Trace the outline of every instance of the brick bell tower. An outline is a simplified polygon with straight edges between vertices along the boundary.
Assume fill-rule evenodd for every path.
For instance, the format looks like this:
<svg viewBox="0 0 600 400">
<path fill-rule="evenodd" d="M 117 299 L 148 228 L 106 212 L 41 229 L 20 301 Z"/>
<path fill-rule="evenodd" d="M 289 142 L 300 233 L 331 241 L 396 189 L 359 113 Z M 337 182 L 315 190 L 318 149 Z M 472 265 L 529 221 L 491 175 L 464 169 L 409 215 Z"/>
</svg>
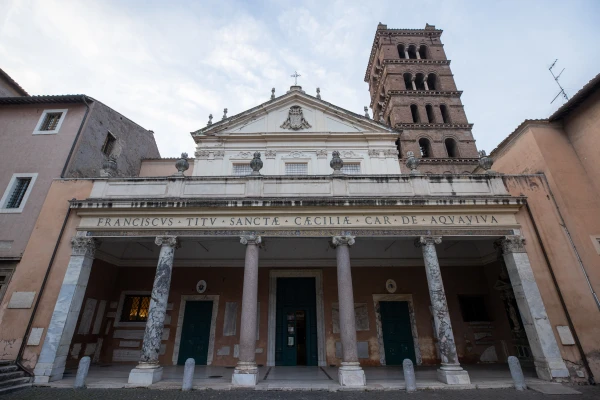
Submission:
<svg viewBox="0 0 600 400">
<path fill-rule="evenodd" d="M 380 23 L 377 28 L 365 76 L 365 80 L 369 85 L 373 118 L 391 126 L 399 131 L 398 147 L 401 166 L 405 170 L 404 163 L 408 151 L 413 151 L 416 157 L 422 158 L 419 168 L 420 173 L 471 173 L 477 165 L 479 156 L 472 133 L 472 125 L 468 121 L 460 99 L 462 92 L 457 90 L 447 57 L 440 39 L 442 31 L 427 23 L 424 29 L 388 29 L 386 25 Z"/>
</svg>

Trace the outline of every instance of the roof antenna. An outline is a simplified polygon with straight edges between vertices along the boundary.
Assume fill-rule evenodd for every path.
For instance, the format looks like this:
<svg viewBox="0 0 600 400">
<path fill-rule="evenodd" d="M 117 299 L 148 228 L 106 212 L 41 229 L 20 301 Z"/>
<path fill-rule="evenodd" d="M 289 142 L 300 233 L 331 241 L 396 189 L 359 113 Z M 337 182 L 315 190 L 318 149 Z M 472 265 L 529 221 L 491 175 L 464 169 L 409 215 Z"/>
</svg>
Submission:
<svg viewBox="0 0 600 400">
<path fill-rule="evenodd" d="M 551 104 L 562 94 L 564 98 L 565 98 L 568 102 L 569 98 L 564 89 L 560 84 L 559 82 L 559 78 L 563 72 L 564 72 L 565 68 L 557 75 L 555 76 L 553 71 L 552 70 L 558 60 L 559 59 L 556 59 L 549 68 L 549 70 L 551 73 L 554 79 L 561 90 L 560 91 L 551 102 Z"/>
</svg>

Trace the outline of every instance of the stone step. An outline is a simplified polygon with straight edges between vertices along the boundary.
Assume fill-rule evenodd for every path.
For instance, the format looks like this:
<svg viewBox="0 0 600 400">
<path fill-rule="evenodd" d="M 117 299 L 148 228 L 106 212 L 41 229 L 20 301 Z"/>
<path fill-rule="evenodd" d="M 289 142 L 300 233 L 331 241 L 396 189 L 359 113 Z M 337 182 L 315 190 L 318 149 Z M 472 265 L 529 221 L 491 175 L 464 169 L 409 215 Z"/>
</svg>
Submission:
<svg viewBox="0 0 600 400">
<path fill-rule="evenodd" d="M 32 387 L 32 383 L 23 383 L 25 384 L 21 384 L 9 387 L 4 387 L 0 388 L 0 396 L 4 394 L 10 393 Z"/>
<path fill-rule="evenodd" d="M 0 382 L 19 378 L 24 377 L 26 376 L 25 372 L 16 370 L 18 371 L 13 371 L 0 374 Z"/>
<path fill-rule="evenodd" d="M 4 381 L 0 382 L 0 388 L 3 388 L 15 386 L 27 383 L 31 382 L 30 381 L 30 377 L 20 377 L 22 378 L 18 378 Z"/>
<path fill-rule="evenodd" d="M 0 374 L 12 372 L 17 371 L 19 371 L 19 369 L 15 364 L 11 365 L 0 366 Z"/>
</svg>

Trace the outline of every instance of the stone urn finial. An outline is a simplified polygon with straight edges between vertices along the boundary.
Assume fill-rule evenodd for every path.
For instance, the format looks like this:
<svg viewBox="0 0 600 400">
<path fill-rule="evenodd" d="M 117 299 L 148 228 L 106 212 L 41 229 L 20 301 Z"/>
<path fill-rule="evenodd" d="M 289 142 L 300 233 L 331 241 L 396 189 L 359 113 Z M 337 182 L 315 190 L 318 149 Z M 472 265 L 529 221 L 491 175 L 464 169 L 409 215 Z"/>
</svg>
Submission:
<svg viewBox="0 0 600 400">
<path fill-rule="evenodd" d="M 274 99 L 275 99 L 275 88 L 272 88 L 271 91 L 271 100 Z"/>
<path fill-rule="evenodd" d="M 103 162 L 102 167 L 100 171 L 100 176 L 103 177 L 108 178 L 115 177 L 117 174 L 117 166 L 116 157 L 113 155 L 109 155 Z"/>
<path fill-rule="evenodd" d="M 332 174 L 342 174 L 343 161 L 340 157 L 340 155 L 339 151 L 333 151 L 332 154 L 332 159 L 330 162 L 330 167 L 334 170 Z"/>
<path fill-rule="evenodd" d="M 414 156 L 414 152 L 410 151 L 409 150 L 406 154 L 407 156 L 406 165 L 410 170 L 410 174 L 413 175 L 419 174 L 417 168 L 420 162 L 420 160 Z"/>
<path fill-rule="evenodd" d="M 321 89 L 317 87 L 316 90 L 316 98 L 321 99 L 320 90 Z"/>
<path fill-rule="evenodd" d="M 368 110 L 368 107 L 366 106 L 364 106 L 364 114 L 365 112 L 364 116 L 367 118 L 371 118 L 370 117 Z"/>
<path fill-rule="evenodd" d="M 263 167 L 263 163 L 261 159 L 261 153 L 259 152 L 255 152 L 254 154 L 254 158 L 251 160 L 250 165 L 252 169 L 253 170 L 252 175 L 260 175 L 260 171 Z"/>
<path fill-rule="evenodd" d="M 224 113 L 222 118 L 223 120 L 227 118 L 227 114 L 228 110 L 227 108 L 224 108 Z"/>
<path fill-rule="evenodd" d="M 209 120 L 207 124 L 207 126 L 213 125 L 212 124 L 213 115 L 211 114 L 209 114 Z"/>
<path fill-rule="evenodd" d="M 487 172 L 484 173 L 489 174 L 495 174 L 495 171 L 491 170 L 492 164 L 493 166 L 494 161 L 491 157 L 487 156 L 485 150 L 480 150 L 479 153 L 480 158 L 479 159 L 479 166 Z"/>
<path fill-rule="evenodd" d="M 182 153 L 180 159 L 177 160 L 175 164 L 176 168 L 177 168 L 178 172 L 173 175 L 180 176 L 184 176 L 185 171 L 189 169 L 189 162 L 187 161 L 188 155 L 187 153 Z"/>
</svg>

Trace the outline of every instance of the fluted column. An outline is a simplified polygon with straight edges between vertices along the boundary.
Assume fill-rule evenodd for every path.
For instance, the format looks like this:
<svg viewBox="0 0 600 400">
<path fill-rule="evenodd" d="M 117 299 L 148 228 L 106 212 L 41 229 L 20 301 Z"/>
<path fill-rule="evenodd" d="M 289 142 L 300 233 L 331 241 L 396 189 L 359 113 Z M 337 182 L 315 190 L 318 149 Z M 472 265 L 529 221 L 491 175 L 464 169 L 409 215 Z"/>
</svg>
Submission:
<svg viewBox="0 0 600 400">
<path fill-rule="evenodd" d="M 467 371 L 463 370 L 459 362 L 452 327 L 438 259 L 435 245 L 441 243 L 441 236 L 421 236 L 416 243 L 422 249 L 433 314 L 435 328 L 435 332 L 439 347 L 441 358 L 441 366 L 437 372 L 437 376 L 440 381 L 449 384 L 470 384 L 470 379 Z"/>
<path fill-rule="evenodd" d="M 501 249 L 521 317 L 533 356 L 536 370 L 539 377 L 546 380 L 551 380 L 569 377 L 569 372 L 564 362 L 554 335 L 553 330 L 547 315 L 544 304 L 535 279 L 525 247 L 525 241 L 521 236 L 511 235 L 499 240 L 494 244 Z"/>
<path fill-rule="evenodd" d="M 66 364 L 67 357 L 87 287 L 97 243 L 95 238 L 84 236 L 86 232 L 81 232 L 71 240 L 72 252 L 48 328 L 39 358 L 34 370 L 34 383 L 44 383 L 62 379 Z"/>
<path fill-rule="evenodd" d="M 360 366 L 358 358 L 356 338 L 356 329 L 352 279 L 349 247 L 355 243 L 355 238 L 351 236 L 334 236 L 332 240 L 333 244 L 336 248 L 339 313 L 340 334 L 342 346 L 343 360 L 339 369 L 338 374 L 340 385 L 345 386 L 366 386 L 366 380 L 364 372 Z"/>
<path fill-rule="evenodd" d="M 257 315 L 259 246 L 262 237 L 253 235 L 241 236 L 241 243 L 246 245 L 242 302 L 241 320 L 239 360 L 232 376 L 232 384 L 240 386 L 253 386 L 257 384 L 258 378 L 258 371 L 255 359 Z"/>
<path fill-rule="evenodd" d="M 160 236 L 155 239 L 155 245 L 160 246 L 160 252 L 151 297 L 139 364 L 130 372 L 129 379 L 129 383 L 137 384 L 146 386 L 161 380 L 162 376 L 162 368 L 159 364 L 158 359 L 161 344 L 171 279 L 175 248 L 177 245 L 177 238 L 174 236 Z"/>
</svg>

